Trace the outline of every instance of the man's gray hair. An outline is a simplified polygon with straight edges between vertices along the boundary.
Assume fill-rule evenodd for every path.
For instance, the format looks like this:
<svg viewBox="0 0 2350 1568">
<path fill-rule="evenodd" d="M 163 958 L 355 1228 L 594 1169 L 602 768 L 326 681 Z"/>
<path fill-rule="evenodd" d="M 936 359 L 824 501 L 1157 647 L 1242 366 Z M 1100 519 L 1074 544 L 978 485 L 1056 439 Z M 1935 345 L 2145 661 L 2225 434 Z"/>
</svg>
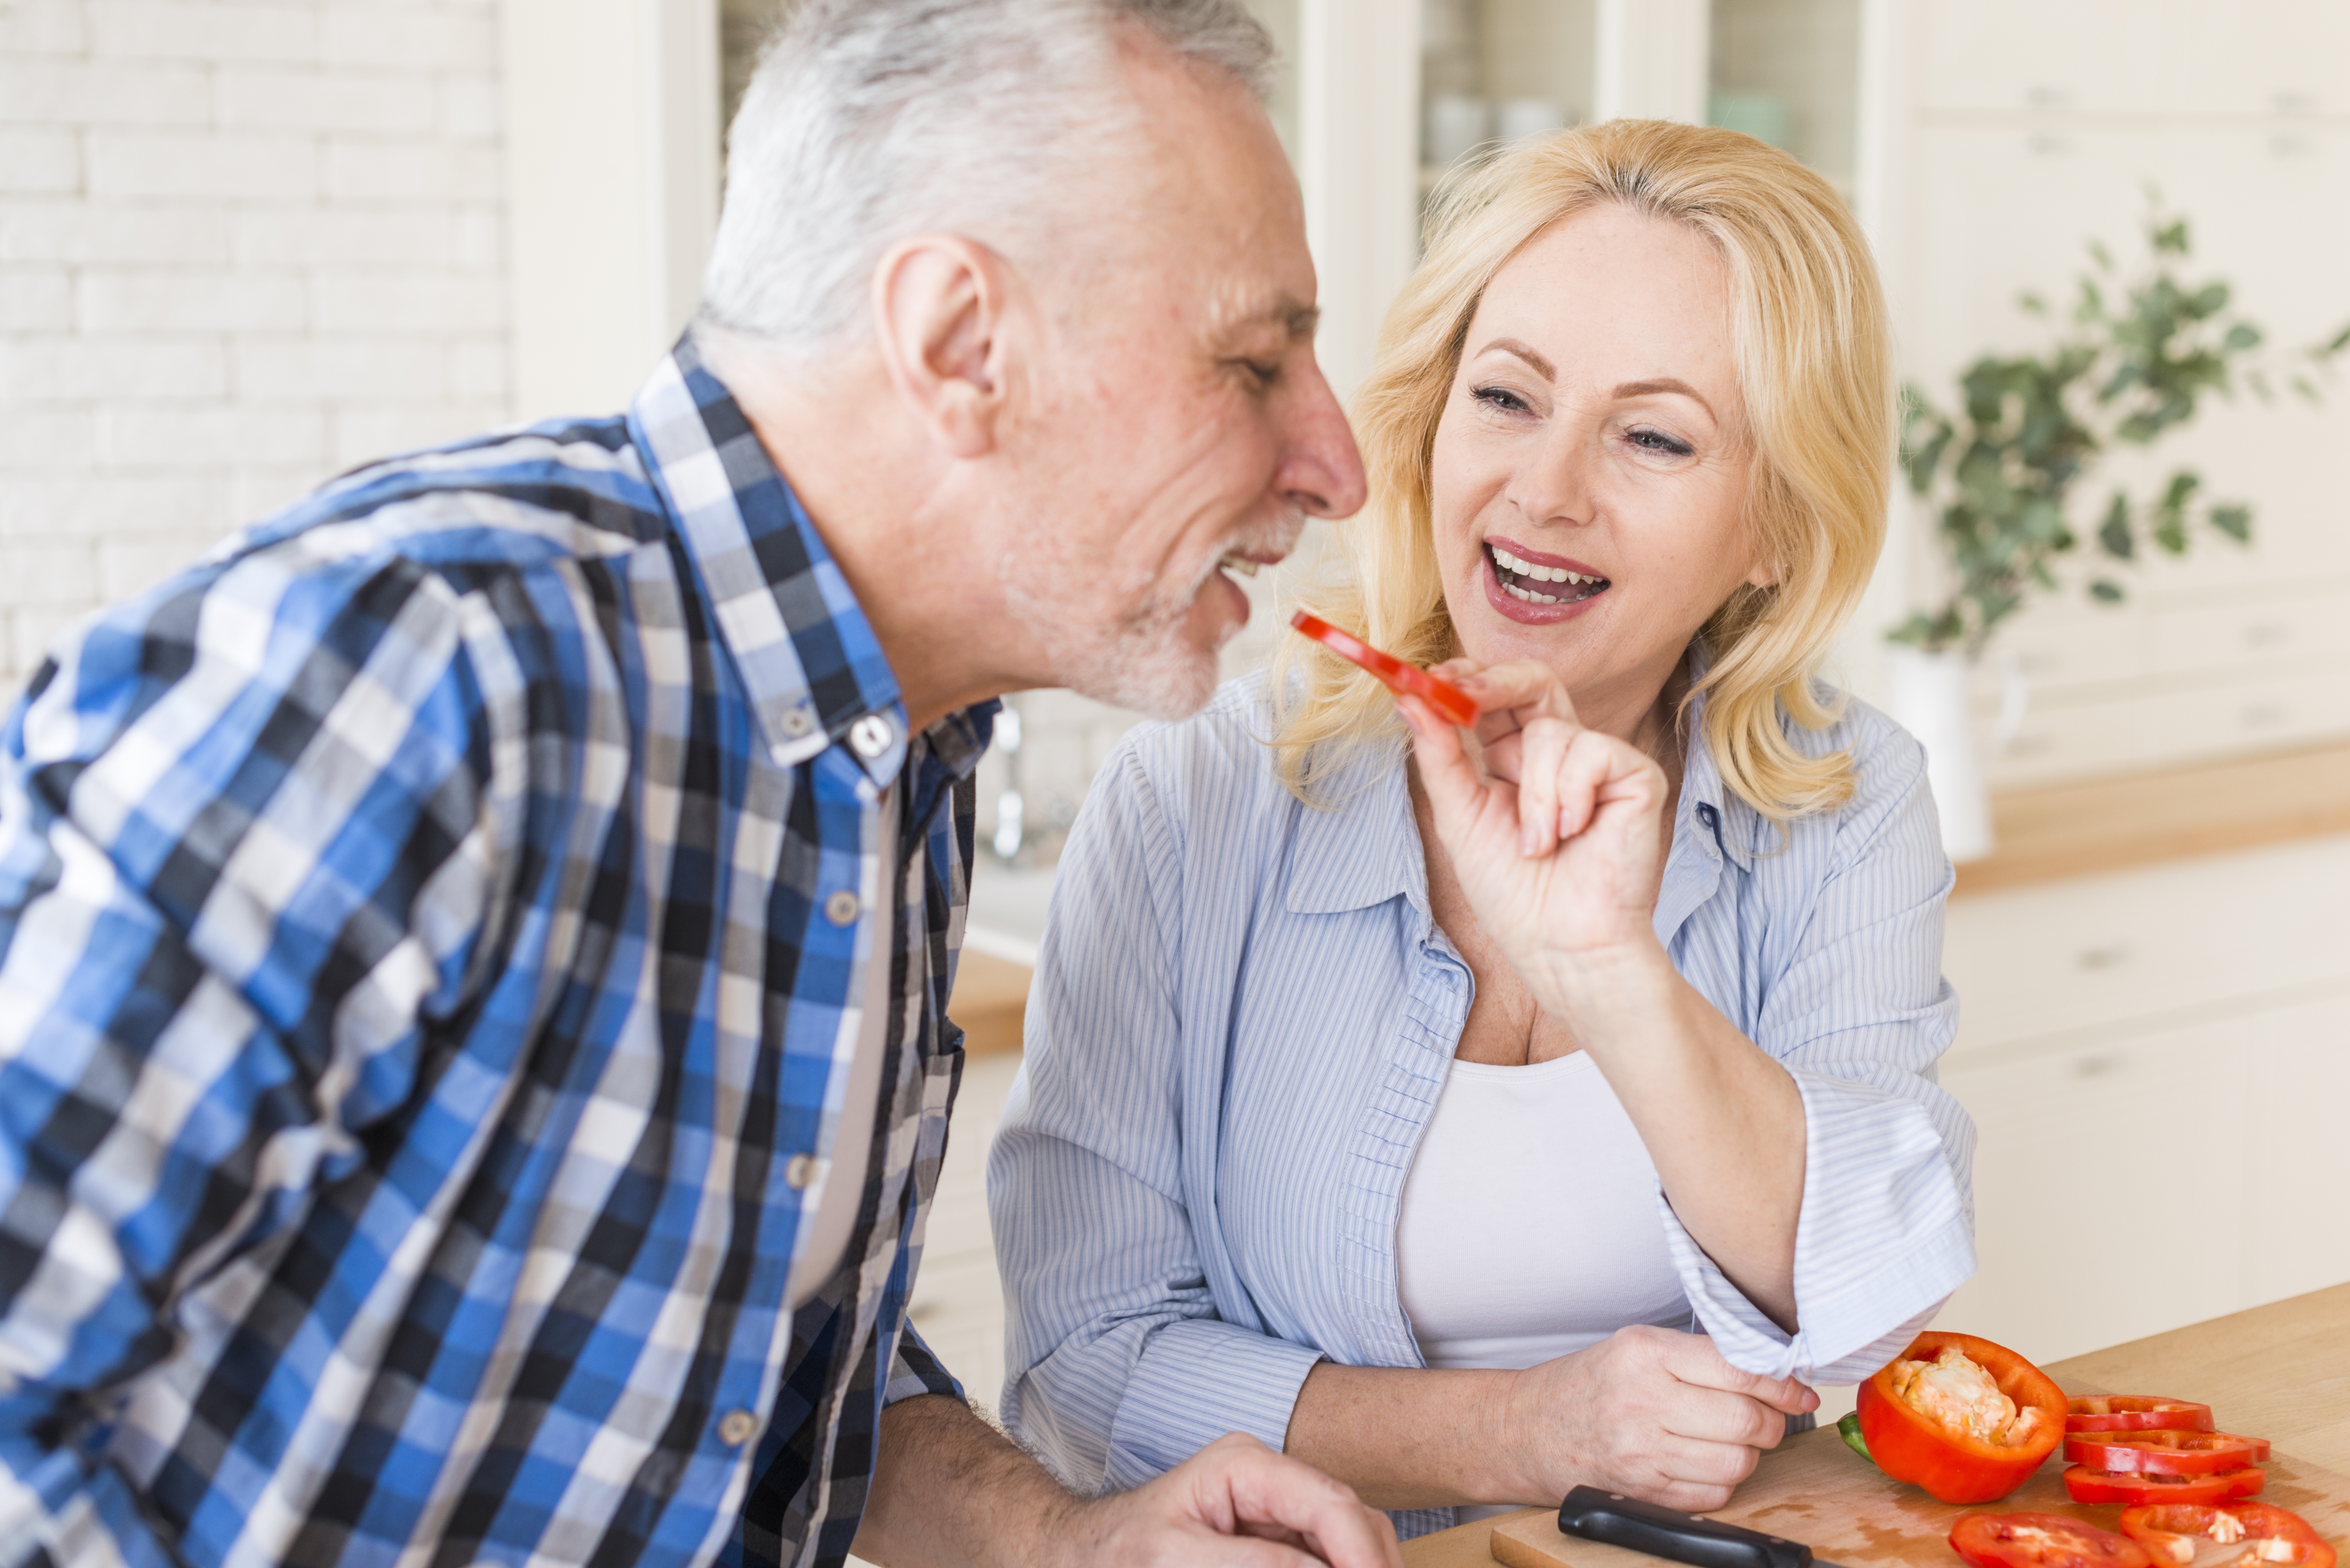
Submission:
<svg viewBox="0 0 2350 1568">
<path fill-rule="evenodd" d="M 1119 30 L 1139 27 L 1181 58 L 1229 75 L 1263 96 L 1272 69 L 1273 43 L 1239 0 L 806 0 L 766 46 L 730 131 L 726 199 L 705 281 L 702 319 L 811 358 L 862 335 L 872 273 L 889 245 L 920 232 L 949 232 L 1045 255 L 1058 253 L 1054 219 L 1084 199 L 1087 179 L 1126 122 L 1117 51 Z"/>
</svg>

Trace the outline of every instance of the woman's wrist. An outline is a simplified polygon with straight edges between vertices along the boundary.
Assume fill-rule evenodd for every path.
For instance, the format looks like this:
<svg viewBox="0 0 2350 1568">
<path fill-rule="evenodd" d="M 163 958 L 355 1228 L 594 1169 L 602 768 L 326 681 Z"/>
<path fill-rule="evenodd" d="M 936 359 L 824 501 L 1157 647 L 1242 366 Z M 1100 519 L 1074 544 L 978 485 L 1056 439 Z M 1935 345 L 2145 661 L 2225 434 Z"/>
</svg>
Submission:
<svg viewBox="0 0 2350 1568">
<path fill-rule="evenodd" d="M 1673 1015 L 1685 983 L 1660 943 L 1648 934 L 1620 947 L 1546 953 L 1538 968 L 1543 981 L 1535 994 L 1542 1006 L 1586 1048 L 1603 1055 L 1616 1039 L 1653 1039 L 1659 1027 Z"/>
<path fill-rule="evenodd" d="M 1531 1407 L 1536 1394 L 1527 1371 L 1517 1371 L 1497 1379 L 1489 1395 L 1482 1424 L 1485 1440 L 1481 1447 L 1491 1471 L 1474 1479 L 1474 1494 L 1487 1503 L 1503 1504 L 1548 1494 L 1547 1479 L 1534 1472 L 1532 1461 L 1537 1450 L 1535 1433 L 1538 1422 Z"/>
</svg>

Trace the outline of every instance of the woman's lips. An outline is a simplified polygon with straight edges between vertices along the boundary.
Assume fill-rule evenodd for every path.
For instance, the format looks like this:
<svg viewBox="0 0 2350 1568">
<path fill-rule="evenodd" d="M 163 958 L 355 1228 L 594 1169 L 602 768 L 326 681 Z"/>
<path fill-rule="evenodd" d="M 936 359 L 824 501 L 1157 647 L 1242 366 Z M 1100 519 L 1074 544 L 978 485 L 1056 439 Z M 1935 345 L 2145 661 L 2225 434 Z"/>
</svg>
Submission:
<svg viewBox="0 0 2350 1568">
<path fill-rule="evenodd" d="M 1504 536 L 1488 535 L 1481 543 L 1488 553 L 1497 549 L 1533 566 L 1566 571 L 1586 577 L 1604 579 L 1606 575 L 1582 562 L 1534 549 Z"/>
<path fill-rule="evenodd" d="M 1481 576 L 1488 602 L 1505 618 L 1523 624 L 1547 625 L 1563 622 L 1585 612 L 1609 589 L 1608 580 L 1579 563 L 1523 549 L 1508 540 L 1488 539 L 1481 549 L 1482 569 Z M 1570 582 L 1533 579 L 1503 569 L 1496 557 L 1496 549 L 1527 566 L 1572 574 L 1585 581 Z M 1510 590 L 1513 580 L 1526 591 L 1559 601 L 1547 603 L 1518 597 Z"/>
</svg>

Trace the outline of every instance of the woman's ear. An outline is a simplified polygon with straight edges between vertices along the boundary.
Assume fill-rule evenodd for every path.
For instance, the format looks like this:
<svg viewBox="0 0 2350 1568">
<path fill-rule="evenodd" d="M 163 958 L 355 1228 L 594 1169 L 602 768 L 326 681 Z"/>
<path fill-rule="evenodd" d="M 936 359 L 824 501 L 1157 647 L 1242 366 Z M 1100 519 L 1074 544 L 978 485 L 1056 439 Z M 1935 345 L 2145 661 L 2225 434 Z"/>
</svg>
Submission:
<svg viewBox="0 0 2350 1568">
<path fill-rule="evenodd" d="M 875 272 L 874 291 L 877 343 L 895 389 L 943 452 L 959 459 L 979 458 L 994 449 L 998 424 L 1004 413 L 1015 330 L 1009 313 L 1011 281 L 1007 264 L 991 249 L 960 235 L 932 234 L 911 237 L 889 250 Z"/>
</svg>

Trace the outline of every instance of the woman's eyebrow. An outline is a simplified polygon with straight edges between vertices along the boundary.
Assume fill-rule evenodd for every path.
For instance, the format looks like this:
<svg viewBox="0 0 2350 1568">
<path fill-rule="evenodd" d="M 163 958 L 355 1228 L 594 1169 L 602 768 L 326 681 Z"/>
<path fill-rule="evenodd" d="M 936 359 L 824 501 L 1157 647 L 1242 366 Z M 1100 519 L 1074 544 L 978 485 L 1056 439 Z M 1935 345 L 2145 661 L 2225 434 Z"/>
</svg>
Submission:
<svg viewBox="0 0 2350 1568">
<path fill-rule="evenodd" d="M 1709 401 L 1692 387 L 1676 379 L 1668 378 L 1624 383 L 1613 389 L 1613 397 L 1619 400 L 1659 393 L 1677 393 L 1689 397 L 1704 408 L 1709 415 L 1717 418 Z"/>
<path fill-rule="evenodd" d="M 1516 339 L 1504 337 L 1492 340 L 1480 350 L 1481 354 L 1499 350 L 1521 358 L 1546 380 L 1555 381 L 1556 378 L 1555 368 L 1549 360 L 1531 347 Z"/>
</svg>

